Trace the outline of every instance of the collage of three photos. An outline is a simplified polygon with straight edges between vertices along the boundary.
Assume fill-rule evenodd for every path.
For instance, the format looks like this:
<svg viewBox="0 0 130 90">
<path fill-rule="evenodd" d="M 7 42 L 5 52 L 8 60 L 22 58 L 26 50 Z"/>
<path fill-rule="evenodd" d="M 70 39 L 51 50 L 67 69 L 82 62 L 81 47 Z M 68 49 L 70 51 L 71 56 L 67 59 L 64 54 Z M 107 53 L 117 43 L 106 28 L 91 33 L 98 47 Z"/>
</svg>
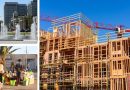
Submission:
<svg viewBox="0 0 130 90">
<path fill-rule="evenodd" d="M 0 90 L 130 90 L 130 20 L 130 9 L 129 0 L 64 0 L 0 0 L 0 60 Z"/>
</svg>

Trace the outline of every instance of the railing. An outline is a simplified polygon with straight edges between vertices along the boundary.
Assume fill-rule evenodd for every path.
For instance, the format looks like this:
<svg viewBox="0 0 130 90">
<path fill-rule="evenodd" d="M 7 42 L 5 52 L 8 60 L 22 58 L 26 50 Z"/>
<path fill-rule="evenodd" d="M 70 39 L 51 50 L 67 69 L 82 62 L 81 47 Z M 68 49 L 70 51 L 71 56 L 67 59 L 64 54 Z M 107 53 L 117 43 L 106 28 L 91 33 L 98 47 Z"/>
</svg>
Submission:
<svg viewBox="0 0 130 90">
<path fill-rule="evenodd" d="M 113 32 L 109 32 L 109 33 L 104 34 L 106 35 L 98 36 L 97 44 L 98 43 L 103 43 L 108 41 L 109 40 L 114 40 L 120 38 L 130 37 L 130 33 L 125 33 L 121 36 L 117 36 L 117 33 Z"/>
<path fill-rule="evenodd" d="M 81 19 L 81 13 L 77 13 L 79 14 L 75 14 L 68 16 L 64 17 L 53 20 L 52 21 L 52 26 L 63 24 L 69 22 L 76 21 Z"/>
</svg>

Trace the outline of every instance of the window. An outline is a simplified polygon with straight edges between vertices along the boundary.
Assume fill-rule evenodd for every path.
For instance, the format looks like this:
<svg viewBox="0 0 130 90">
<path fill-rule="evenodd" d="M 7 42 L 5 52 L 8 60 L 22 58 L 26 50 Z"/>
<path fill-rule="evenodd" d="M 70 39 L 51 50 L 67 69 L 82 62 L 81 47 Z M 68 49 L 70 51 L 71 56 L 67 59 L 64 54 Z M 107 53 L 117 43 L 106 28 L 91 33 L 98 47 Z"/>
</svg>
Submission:
<svg viewBox="0 0 130 90">
<path fill-rule="evenodd" d="M 78 66 L 78 75 L 81 76 L 82 72 L 82 66 Z"/>
<path fill-rule="evenodd" d="M 118 61 L 118 69 L 121 69 L 121 61 Z"/>
<path fill-rule="evenodd" d="M 58 48 L 58 40 L 55 40 L 54 49 L 57 50 Z"/>
<path fill-rule="evenodd" d="M 117 66 L 116 63 L 117 65 L 116 61 L 113 61 L 113 69 L 116 70 L 117 68 Z"/>
<path fill-rule="evenodd" d="M 117 51 L 120 50 L 120 42 L 117 42 Z"/>
<path fill-rule="evenodd" d="M 115 51 L 116 51 L 116 42 L 112 42 L 112 50 Z"/>
<path fill-rule="evenodd" d="M 81 57 L 82 57 L 82 50 L 78 50 L 78 56 Z"/>
<path fill-rule="evenodd" d="M 98 77 L 98 73 L 99 67 L 98 69 L 98 64 L 94 64 L 94 77 L 97 78 Z"/>
<path fill-rule="evenodd" d="M 49 54 L 49 59 L 51 62 L 52 58 L 52 54 Z"/>
<path fill-rule="evenodd" d="M 54 53 L 54 59 L 58 59 L 58 53 Z"/>
</svg>

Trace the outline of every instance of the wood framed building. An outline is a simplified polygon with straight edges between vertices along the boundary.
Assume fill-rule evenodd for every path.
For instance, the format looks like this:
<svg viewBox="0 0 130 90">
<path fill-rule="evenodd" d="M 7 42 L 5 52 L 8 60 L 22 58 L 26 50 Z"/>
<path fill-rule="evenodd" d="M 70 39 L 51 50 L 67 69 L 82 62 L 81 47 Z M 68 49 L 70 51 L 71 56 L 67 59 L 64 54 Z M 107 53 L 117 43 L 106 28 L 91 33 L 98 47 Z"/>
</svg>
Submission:
<svg viewBox="0 0 130 90">
<path fill-rule="evenodd" d="M 52 28 L 53 32 L 43 31 L 40 32 L 40 65 L 40 76 L 41 88 L 44 90 L 129 90 L 130 80 L 130 40 L 129 35 L 125 35 L 120 38 L 117 37 L 116 34 L 109 34 L 102 36 L 97 37 L 96 32 L 94 28 L 90 27 L 85 23 L 88 23 L 92 25 L 91 21 L 87 19 L 84 15 L 80 14 L 75 14 L 73 15 L 57 19 L 53 21 L 52 22 Z"/>
</svg>

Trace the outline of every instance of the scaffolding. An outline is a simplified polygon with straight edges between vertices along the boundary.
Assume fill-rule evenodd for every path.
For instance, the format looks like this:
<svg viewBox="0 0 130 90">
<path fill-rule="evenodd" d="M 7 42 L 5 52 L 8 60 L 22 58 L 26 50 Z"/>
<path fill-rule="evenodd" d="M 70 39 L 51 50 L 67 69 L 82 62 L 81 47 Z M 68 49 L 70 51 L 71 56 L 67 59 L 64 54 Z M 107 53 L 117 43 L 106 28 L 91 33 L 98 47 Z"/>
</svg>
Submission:
<svg viewBox="0 0 130 90">
<path fill-rule="evenodd" d="M 40 62 L 41 60 L 40 67 L 41 71 L 40 74 L 41 88 L 44 90 L 129 90 L 130 80 L 130 41 L 129 34 L 127 33 L 122 36 L 122 38 L 118 37 L 115 33 L 110 33 L 103 36 L 99 36 L 98 39 L 96 34 L 95 36 L 95 32 L 92 27 L 90 28 L 87 23 L 87 26 L 86 24 L 87 22 L 92 25 L 92 24 L 86 17 L 81 14 L 75 14 L 73 15 L 57 19 L 52 22 L 52 28 L 51 28 L 53 32 L 41 31 L 40 34 L 41 35 L 40 40 Z"/>
</svg>

